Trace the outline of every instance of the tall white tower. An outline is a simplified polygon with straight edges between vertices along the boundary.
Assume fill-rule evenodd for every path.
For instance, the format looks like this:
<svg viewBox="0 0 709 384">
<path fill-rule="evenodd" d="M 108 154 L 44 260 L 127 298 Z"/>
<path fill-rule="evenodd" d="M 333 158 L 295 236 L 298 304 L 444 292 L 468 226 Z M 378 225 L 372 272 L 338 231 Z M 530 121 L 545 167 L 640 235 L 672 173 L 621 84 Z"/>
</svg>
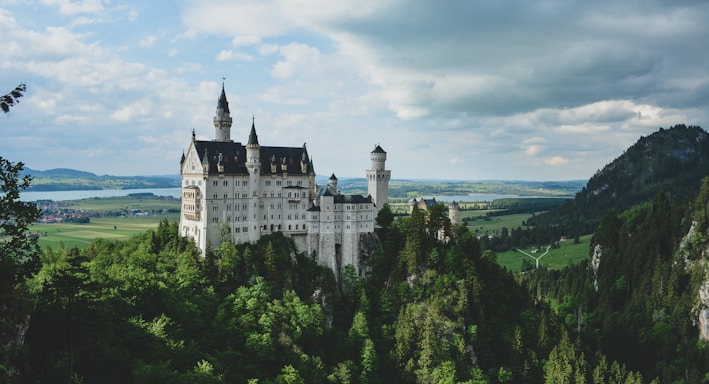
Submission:
<svg viewBox="0 0 709 384">
<path fill-rule="evenodd" d="M 214 141 L 231 141 L 230 136 L 230 131 L 232 123 L 232 118 L 231 118 L 227 99 L 225 94 L 224 85 L 223 85 L 221 94 L 218 101 L 216 112 L 213 122 L 215 129 Z"/>
<path fill-rule="evenodd" d="M 371 169 L 366 171 L 368 182 L 368 192 L 376 206 L 377 212 L 388 200 L 388 185 L 391 174 L 391 170 L 385 170 L 385 163 L 387 155 L 385 151 L 377 144 L 370 155 L 372 165 Z"/>
<path fill-rule="evenodd" d="M 246 167 L 249 173 L 248 188 L 249 201 L 248 212 L 248 222 L 250 223 L 249 234 L 249 240 L 253 242 L 257 241 L 260 236 L 260 213 L 259 206 L 260 170 L 260 148 L 255 128 L 255 122 L 252 117 L 252 125 L 248 140 L 246 147 Z"/>
</svg>

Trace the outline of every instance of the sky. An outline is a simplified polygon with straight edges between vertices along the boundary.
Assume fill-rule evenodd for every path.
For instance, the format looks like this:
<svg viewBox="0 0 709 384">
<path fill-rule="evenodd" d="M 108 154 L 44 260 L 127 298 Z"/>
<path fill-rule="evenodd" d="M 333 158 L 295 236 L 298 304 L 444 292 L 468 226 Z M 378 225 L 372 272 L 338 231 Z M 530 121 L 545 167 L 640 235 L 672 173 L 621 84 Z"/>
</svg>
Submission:
<svg viewBox="0 0 709 384">
<path fill-rule="evenodd" d="M 103 175 L 162 175 L 179 173 L 179 160 L 188 147 L 193 129 L 200 141 L 214 138 L 213 119 L 222 85 L 225 89 L 233 121 L 231 139 L 245 143 L 253 121 L 261 146 L 307 146 L 318 174 L 360 178 L 371 165 L 369 154 L 379 144 L 388 154 L 386 165 L 394 179 L 499 180 L 587 180 L 643 136 L 679 123 L 709 127 L 709 1 L 605 0 L 450 0 L 446 1 L 358 0 L 227 0 L 141 1 L 0 0 L 0 96 L 26 82 L 28 92 L 8 114 L 0 116 L 0 156 L 33 169 L 71 168 Z"/>
</svg>

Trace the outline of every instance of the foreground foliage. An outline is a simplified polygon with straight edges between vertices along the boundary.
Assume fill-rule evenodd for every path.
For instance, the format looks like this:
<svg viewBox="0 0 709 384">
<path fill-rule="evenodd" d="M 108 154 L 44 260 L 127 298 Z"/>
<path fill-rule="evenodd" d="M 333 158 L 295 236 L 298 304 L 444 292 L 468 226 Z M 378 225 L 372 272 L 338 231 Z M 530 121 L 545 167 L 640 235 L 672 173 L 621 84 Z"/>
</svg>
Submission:
<svg viewBox="0 0 709 384">
<path fill-rule="evenodd" d="M 691 317 L 696 289 L 705 275 L 687 265 L 700 265 L 709 221 L 709 180 L 691 205 L 663 193 L 622 213 L 608 212 L 593 237 L 591 249 L 600 244 L 604 252 L 597 270 L 585 263 L 559 271 L 541 270 L 514 276 L 498 264 L 494 252 L 483 252 L 477 237 L 462 226 L 451 227 L 443 209 L 419 210 L 396 222 L 387 207 L 378 218 L 380 247 L 370 262 L 371 272 L 365 280 L 346 267 L 338 282 L 331 271 L 315 264 L 314 257 L 297 252 L 292 240 L 278 233 L 264 237 L 257 244 L 224 244 L 202 256 L 192 243 L 178 235 L 177 224 L 164 221 L 156 228 L 122 243 L 96 239 L 88 249 L 57 247 L 42 250 L 42 268 L 26 283 L 34 306 L 23 352 L 13 356 L 13 366 L 20 367 L 21 375 L 10 378 L 19 382 L 192 383 L 602 383 L 703 382 L 709 361 L 706 343 L 699 341 Z M 699 234 L 680 247 L 692 214 L 698 219 Z M 449 242 L 439 242 L 440 228 Z M 684 248 L 680 260 L 674 253 Z"/>
</svg>

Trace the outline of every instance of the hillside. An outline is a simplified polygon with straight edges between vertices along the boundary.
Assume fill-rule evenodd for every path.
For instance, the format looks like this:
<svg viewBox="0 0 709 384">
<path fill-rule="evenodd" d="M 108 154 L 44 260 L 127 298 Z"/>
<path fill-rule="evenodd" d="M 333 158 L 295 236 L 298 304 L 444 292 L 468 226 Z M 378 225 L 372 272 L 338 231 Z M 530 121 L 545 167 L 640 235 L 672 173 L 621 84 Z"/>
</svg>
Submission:
<svg viewBox="0 0 709 384">
<path fill-rule="evenodd" d="M 43 171 L 27 168 L 22 171 L 22 176 L 28 174 L 32 176 L 33 180 L 27 191 L 55 191 L 78 190 L 119 189 L 164 188 L 174 188 L 180 186 L 180 179 L 178 175 L 156 176 L 124 176 L 98 175 L 88 172 L 64 168 L 60 168 Z"/>
<path fill-rule="evenodd" d="M 709 136 L 705 130 L 697 126 L 676 125 L 668 129 L 661 128 L 655 133 L 641 138 L 621 155 L 596 173 L 576 195 L 574 199 L 554 210 L 530 220 L 527 224 L 543 226 L 558 225 L 573 228 L 581 233 L 591 233 L 608 210 L 613 208 L 620 212 L 636 204 L 650 200 L 660 191 L 667 192 L 682 200 L 694 197 L 699 189 L 701 179 L 709 174 Z"/>
</svg>

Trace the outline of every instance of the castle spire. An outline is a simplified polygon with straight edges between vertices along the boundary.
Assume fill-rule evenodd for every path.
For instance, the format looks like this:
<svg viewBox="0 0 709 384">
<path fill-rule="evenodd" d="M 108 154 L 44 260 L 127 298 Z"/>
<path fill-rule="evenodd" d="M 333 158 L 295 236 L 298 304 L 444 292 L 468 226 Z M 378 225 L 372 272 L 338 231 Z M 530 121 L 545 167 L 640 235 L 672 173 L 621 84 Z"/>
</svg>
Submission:
<svg viewBox="0 0 709 384">
<path fill-rule="evenodd" d="M 252 145 L 259 145 L 255 127 L 255 117 L 252 117 L 252 125 L 247 144 Z"/>
<path fill-rule="evenodd" d="M 231 118 L 223 82 L 221 93 L 217 104 L 216 113 L 214 119 L 215 134 L 214 141 L 231 141 L 230 136 L 230 130 L 232 123 L 232 118 Z"/>
</svg>

